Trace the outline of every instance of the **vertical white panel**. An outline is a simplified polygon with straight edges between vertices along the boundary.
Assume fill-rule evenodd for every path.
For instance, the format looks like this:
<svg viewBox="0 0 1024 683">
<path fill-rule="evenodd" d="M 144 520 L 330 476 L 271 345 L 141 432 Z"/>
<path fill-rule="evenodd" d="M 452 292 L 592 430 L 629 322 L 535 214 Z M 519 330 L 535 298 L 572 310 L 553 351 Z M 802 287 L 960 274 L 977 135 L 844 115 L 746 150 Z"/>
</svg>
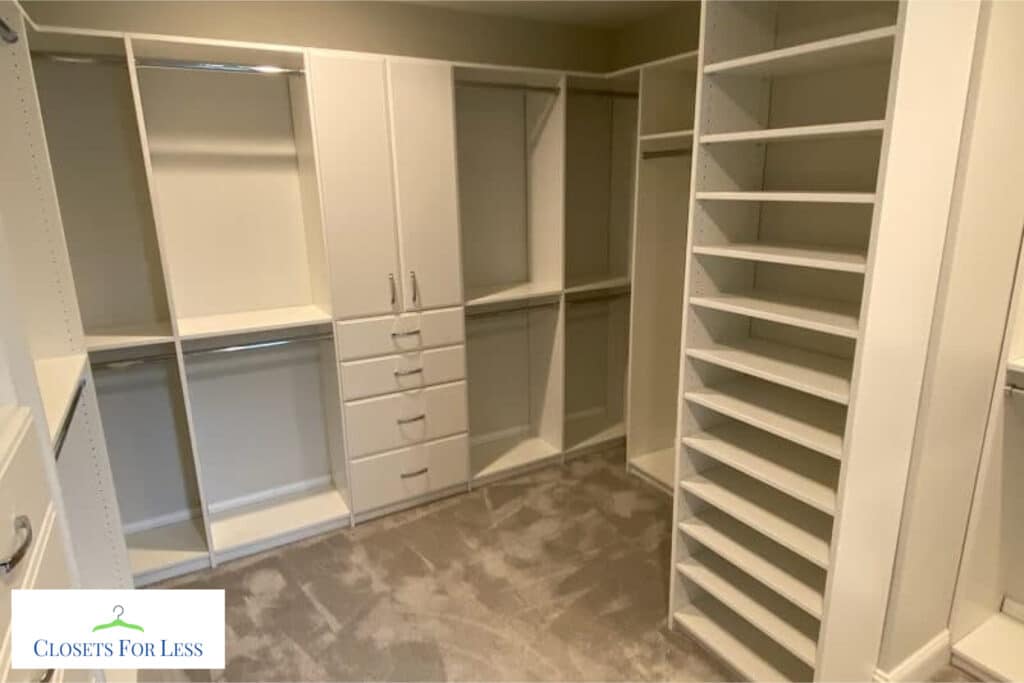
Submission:
<svg viewBox="0 0 1024 683">
<path fill-rule="evenodd" d="M 878 654 L 921 387 L 951 200 L 975 39 L 979 3 L 946 1 L 905 4 L 895 56 L 890 128 L 883 144 L 884 166 L 878 183 L 881 205 L 876 213 L 854 375 L 853 402 L 848 416 L 838 515 L 834 528 L 826 607 L 821 632 L 816 680 L 868 680 L 873 674 Z"/>
</svg>

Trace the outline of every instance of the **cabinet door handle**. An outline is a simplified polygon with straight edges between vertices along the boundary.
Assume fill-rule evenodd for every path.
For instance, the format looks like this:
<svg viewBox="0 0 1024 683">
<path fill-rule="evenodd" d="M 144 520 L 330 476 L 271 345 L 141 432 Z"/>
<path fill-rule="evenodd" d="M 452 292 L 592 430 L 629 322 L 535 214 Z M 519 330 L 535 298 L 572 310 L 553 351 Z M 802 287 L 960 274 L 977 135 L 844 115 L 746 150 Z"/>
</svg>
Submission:
<svg viewBox="0 0 1024 683">
<path fill-rule="evenodd" d="M 402 425 L 408 424 L 416 422 L 425 420 L 426 414 L 422 413 L 416 416 L 408 418 L 400 418 L 396 420 L 397 424 Z"/>
<path fill-rule="evenodd" d="M 48 669 L 37 679 L 38 683 L 50 683 L 55 673 L 55 669 Z"/>
<path fill-rule="evenodd" d="M 19 38 L 18 33 L 14 30 L 0 17 L 0 41 L 9 44 L 14 44 L 18 42 Z"/>
<path fill-rule="evenodd" d="M 403 377 L 412 375 L 417 374 L 423 374 L 423 368 L 415 368 L 417 369 L 403 370 L 394 370 L 394 377 Z"/>
<path fill-rule="evenodd" d="M 412 290 L 412 300 L 414 304 L 419 304 L 419 292 L 417 279 L 415 271 L 410 271 Z"/>
<path fill-rule="evenodd" d="M 391 304 L 393 307 L 397 302 L 397 292 L 395 279 L 393 273 L 389 273 L 388 276 L 390 288 Z"/>
<path fill-rule="evenodd" d="M 411 478 L 425 474 L 429 471 L 429 467 L 423 467 L 423 468 L 412 472 L 402 473 L 399 476 L 403 479 Z"/>
<path fill-rule="evenodd" d="M 418 329 L 404 332 L 392 332 L 391 335 L 392 338 L 397 338 L 408 337 L 418 335 L 422 332 Z"/>
<path fill-rule="evenodd" d="M 16 532 L 24 532 L 24 535 L 17 549 L 7 558 L 0 561 L 0 575 L 5 575 L 13 572 L 26 555 L 33 539 L 33 533 L 30 520 L 26 515 L 18 515 L 14 521 L 14 528 Z"/>
</svg>

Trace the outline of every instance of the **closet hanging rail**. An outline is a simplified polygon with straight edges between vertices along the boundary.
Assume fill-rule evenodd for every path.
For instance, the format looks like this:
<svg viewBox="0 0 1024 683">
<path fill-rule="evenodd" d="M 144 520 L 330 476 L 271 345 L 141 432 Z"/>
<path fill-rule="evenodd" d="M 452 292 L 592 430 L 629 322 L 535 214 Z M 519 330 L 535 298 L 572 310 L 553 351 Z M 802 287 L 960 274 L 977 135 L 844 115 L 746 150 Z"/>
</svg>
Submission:
<svg viewBox="0 0 1024 683">
<path fill-rule="evenodd" d="M 303 74 L 305 70 L 269 65 L 254 65 L 230 63 L 148 58 L 140 58 L 135 60 L 136 65 L 141 68 L 199 70 L 232 73 L 267 75 L 290 75 Z M 56 62 L 84 64 L 126 64 L 126 58 L 122 55 L 110 55 L 68 52 L 32 51 L 32 56 Z"/>
<path fill-rule="evenodd" d="M 297 336 L 271 340 L 196 349 L 183 351 L 183 355 L 189 356 L 232 353 L 236 352 L 280 347 L 294 344 L 330 340 L 334 338 L 331 332 L 326 333 Z"/>
<path fill-rule="evenodd" d="M 559 302 L 558 298 L 540 298 L 522 304 L 510 306 L 502 306 L 500 303 L 492 305 L 498 308 L 485 307 L 471 308 L 465 308 L 465 317 L 485 317 L 525 311 L 552 306 L 557 306 Z"/>
<path fill-rule="evenodd" d="M 655 150 L 642 152 L 642 158 L 647 159 L 685 156 L 692 156 L 692 148 L 682 148 L 678 149 Z"/>
<path fill-rule="evenodd" d="M 540 86 L 512 83 L 460 79 L 455 82 L 455 87 L 474 87 L 517 90 L 522 91 L 557 93 L 561 92 L 561 88 L 554 86 Z"/>
<path fill-rule="evenodd" d="M 82 394 L 86 385 L 86 381 L 82 378 L 77 386 L 67 413 L 61 424 L 54 442 L 53 452 L 55 461 L 59 460 L 72 423 L 81 399 Z"/>
<path fill-rule="evenodd" d="M 127 359 L 100 361 L 92 361 L 90 364 L 93 369 L 109 369 L 120 370 L 132 368 L 140 365 L 170 360 L 174 360 L 177 356 L 173 353 L 161 353 L 148 355 Z"/>
<path fill-rule="evenodd" d="M 639 99 L 639 94 L 634 92 L 627 92 L 605 89 L 591 88 L 571 87 L 567 89 L 569 94 L 577 94 L 603 96 L 615 98 L 632 99 Z"/>
</svg>

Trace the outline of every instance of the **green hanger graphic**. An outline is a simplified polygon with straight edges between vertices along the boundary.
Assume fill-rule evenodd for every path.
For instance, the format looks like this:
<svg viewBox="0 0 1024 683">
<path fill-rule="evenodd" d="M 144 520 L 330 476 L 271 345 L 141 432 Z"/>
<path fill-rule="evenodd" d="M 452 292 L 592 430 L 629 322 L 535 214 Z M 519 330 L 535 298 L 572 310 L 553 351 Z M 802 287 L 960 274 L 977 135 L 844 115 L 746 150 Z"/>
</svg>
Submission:
<svg viewBox="0 0 1024 683">
<path fill-rule="evenodd" d="M 144 632 L 144 628 L 138 625 L 125 622 L 121 619 L 125 609 L 120 605 L 115 605 L 113 609 L 115 619 L 108 623 L 98 625 L 93 628 L 91 632 L 95 632 L 111 628 L 120 627 Z"/>
</svg>

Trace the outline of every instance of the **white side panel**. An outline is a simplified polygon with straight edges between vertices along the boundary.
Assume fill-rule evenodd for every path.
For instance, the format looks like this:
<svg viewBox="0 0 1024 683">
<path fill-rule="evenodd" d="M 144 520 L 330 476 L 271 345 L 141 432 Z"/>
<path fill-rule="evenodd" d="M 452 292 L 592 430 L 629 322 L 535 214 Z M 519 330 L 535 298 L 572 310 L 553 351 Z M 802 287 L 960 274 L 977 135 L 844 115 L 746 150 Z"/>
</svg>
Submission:
<svg viewBox="0 0 1024 683">
<path fill-rule="evenodd" d="M 854 401 L 847 422 L 838 515 L 833 533 L 827 602 L 821 630 L 817 680 L 866 680 L 872 676 L 877 661 L 908 468 L 951 200 L 976 32 L 979 2 L 937 2 L 904 4 L 902 27 L 895 54 L 891 128 L 883 145 L 884 166 L 879 181 L 880 207 L 875 216 L 875 233 L 871 250 L 853 385 Z M 942 73 L 940 88 L 934 76 Z"/>
<path fill-rule="evenodd" d="M 384 59 L 344 57 L 314 52 L 310 54 L 309 84 L 311 88 L 322 182 L 326 229 L 332 277 L 332 295 L 335 318 L 341 319 L 383 314 L 397 310 L 402 279 L 399 272 L 393 185 Z"/>
</svg>

